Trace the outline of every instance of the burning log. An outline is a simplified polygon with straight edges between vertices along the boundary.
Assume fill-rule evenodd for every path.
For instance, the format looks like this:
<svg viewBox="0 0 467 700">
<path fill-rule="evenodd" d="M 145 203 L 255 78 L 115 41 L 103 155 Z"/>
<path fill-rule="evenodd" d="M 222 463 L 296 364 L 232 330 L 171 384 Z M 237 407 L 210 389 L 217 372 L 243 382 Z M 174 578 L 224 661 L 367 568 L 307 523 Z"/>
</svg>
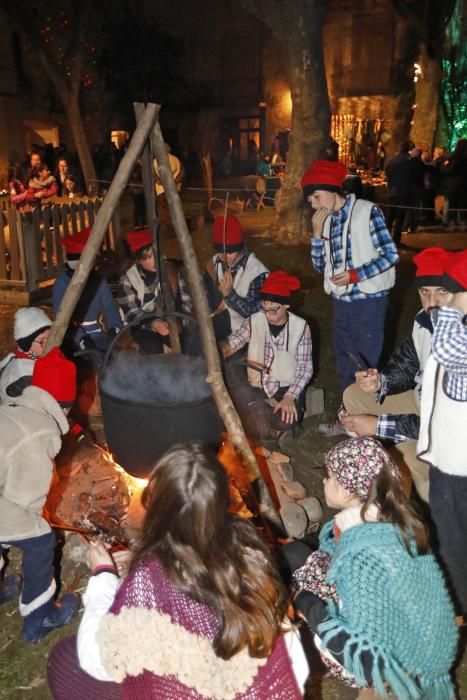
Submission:
<svg viewBox="0 0 467 700">
<path fill-rule="evenodd" d="M 51 524 L 61 528 L 79 532 L 87 536 L 99 535 L 110 544 L 127 542 L 124 524 L 132 494 L 135 489 L 127 475 L 113 462 L 108 454 L 100 448 L 79 446 L 74 450 L 64 450 L 58 465 L 59 478 L 50 490 L 46 505 L 46 514 Z"/>
</svg>

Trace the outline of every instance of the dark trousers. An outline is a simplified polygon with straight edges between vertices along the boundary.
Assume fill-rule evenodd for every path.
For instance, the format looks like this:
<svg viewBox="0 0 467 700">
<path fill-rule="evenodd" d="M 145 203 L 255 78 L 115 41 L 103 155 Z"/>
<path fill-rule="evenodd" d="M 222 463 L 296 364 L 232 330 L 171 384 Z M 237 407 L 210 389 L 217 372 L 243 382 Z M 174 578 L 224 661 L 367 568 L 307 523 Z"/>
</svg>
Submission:
<svg viewBox="0 0 467 700">
<path fill-rule="evenodd" d="M 436 527 L 439 556 L 446 569 L 455 599 L 458 614 L 467 614 L 467 477 L 449 475 L 430 465 L 429 478 L 429 503 L 432 517 Z"/>
<path fill-rule="evenodd" d="M 5 541 L 1 544 L 12 546 L 22 550 L 22 564 L 23 586 L 21 601 L 21 605 L 29 605 L 48 590 L 52 582 L 54 574 L 53 563 L 56 544 L 55 535 L 52 531 L 44 535 L 23 540 Z M 47 615 L 53 604 L 53 596 L 35 610 L 31 614 L 41 619 Z M 6 551 L 0 546 L 0 557 Z"/>
<path fill-rule="evenodd" d="M 372 298 L 356 301 L 346 302 L 333 297 L 334 314 L 333 319 L 333 342 L 336 359 L 336 371 L 341 381 L 342 391 L 355 382 L 356 368 L 348 353 L 354 353 L 360 355 L 367 363 L 369 367 L 377 367 L 383 346 L 385 317 L 388 305 L 388 296 Z"/>
<path fill-rule="evenodd" d="M 411 201 L 409 196 L 405 197 L 394 195 L 389 197 L 389 208 L 386 219 L 388 231 L 392 233 L 393 240 L 396 245 L 400 245 L 403 227 L 408 211 L 407 207 L 411 205 Z"/>
</svg>

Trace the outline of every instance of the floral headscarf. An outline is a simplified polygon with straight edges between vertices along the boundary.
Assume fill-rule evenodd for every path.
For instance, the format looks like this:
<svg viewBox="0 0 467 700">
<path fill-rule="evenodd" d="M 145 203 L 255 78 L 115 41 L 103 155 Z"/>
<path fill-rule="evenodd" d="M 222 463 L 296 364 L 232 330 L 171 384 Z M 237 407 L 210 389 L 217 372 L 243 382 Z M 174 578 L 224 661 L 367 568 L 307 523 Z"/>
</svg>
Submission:
<svg viewBox="0 0 467 700">
<path fill-rule="evenodd" d="M 390 466 L 393 473 L 397 476 L 397 471 L 391 459 L 378 441 L 369 437 L 360 437 L 346 440 L 339 443 L 326 454 L 324 462 L 326 468 L 346 490 L 363 498 L 368 496 L 372 483 L 386 465 Z"/>
</svg>

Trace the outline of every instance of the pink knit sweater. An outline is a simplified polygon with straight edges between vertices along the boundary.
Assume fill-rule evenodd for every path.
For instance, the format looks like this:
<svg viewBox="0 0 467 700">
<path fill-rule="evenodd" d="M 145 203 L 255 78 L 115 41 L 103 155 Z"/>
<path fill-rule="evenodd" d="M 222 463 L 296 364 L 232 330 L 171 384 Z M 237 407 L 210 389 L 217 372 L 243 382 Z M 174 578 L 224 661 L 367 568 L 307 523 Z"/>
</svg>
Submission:
<svg viewBox="0 0 467 700">
<path fill-rule="evenodd" d="M 209 664 L 209 654 L 213 654 L 212 643 L 219 628 L 219 621 L 208 607 L 190 598 L 178 590 L 168 578 L 159 560 L 155 558 L 148 558 L 126 577 L 117 594 L 108 616 L 110 623 L 118 623 L 115 617 L 129 617 L 129 625 L 125 624 L 124 629 L 131 625 L 133 632 L 133 645 L 132 652 L 136 661 L 139 654 L 148 654 L 159 657 L 162 643 L 168 659 L 160 661 L 160 668 L 171 668 L 175 658 L 175 673 L 151 672 L 145 670 L 137 675 L 123 675 L 122 686 L 124 697 L 133 700 L 142 700 L 158 698 L 169 700 L 205 700 L 209 698 L 229 697 L 235 700 L 297 700 L 302 697 L 295 678 L 283 638 L 278 638 L 271 654 L 266 660 L 260 660 L 256 669 L 249 656 L 245 660 L 245 677 L 252 677 L 252 682 L 239 692 L 235 692 L 236 684 L 242 685 L 242 659 L 238 655 L 238 662 L 233 658 L 235 673 L 225 674 L 229 681 L 224 692 L 219 680 L 224 677 L 224 669 L 233 660 L 225 662 L 215 656 Z M 122 638 L 110 639 L 119 635 L 117 629 L 111 625 L 101 634 L 100 645 L 103 659 L 107 658 L 107 665 L 111 665 L 122 646 Z M 131 622 L 131 617 L 135 612 L 135 608 L 139 610 L 139 620 L 135 617 L 135 626 Z M 196 662 L 193 669 L 186 662 L 192 654 Z M 154 630 L 160 629 L 161 637 L 154 641 Z M 131 667 L 133 660 L 126 659 L 124 668 Z M 181 635 L 185 635 L 182 646 L 177 645 Z M 167 630 L 173 630 L 173 638 L 167 637 Z M 190 684 L 182 682 L 188 678 L 195 681 Z M 212 696 L 208 691 L 212 684 Z M 159 628 L 159 620 L 163 621 Z"/>
</svg>

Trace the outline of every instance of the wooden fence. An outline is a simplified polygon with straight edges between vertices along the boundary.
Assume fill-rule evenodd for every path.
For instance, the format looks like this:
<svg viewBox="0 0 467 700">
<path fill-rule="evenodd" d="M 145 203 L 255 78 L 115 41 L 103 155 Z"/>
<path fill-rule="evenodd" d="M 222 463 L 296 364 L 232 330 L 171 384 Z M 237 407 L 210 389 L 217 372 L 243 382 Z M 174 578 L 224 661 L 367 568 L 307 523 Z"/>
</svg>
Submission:
<svg viewBox="0 0 467 700">
<path fill-rule="evenodd" d="M 20 289 L 26 292 L 33 293 L 55 278 L 63 262 L 63 251 L 61 242 L 63 238 L 88 226 L 92 226 L 96 215 L 102 203 L 102 198 L 85 198 L 78 200 L 55 198 L 48 203 L 29 211 L 20 212 L 14 205 L 2 203 L 0 210 L 0 287 Z M 115 252 L 121 239 L 120 219 L 118 208 L 108 228 L 103 245 L 103 252 Z"/>
</svg>

